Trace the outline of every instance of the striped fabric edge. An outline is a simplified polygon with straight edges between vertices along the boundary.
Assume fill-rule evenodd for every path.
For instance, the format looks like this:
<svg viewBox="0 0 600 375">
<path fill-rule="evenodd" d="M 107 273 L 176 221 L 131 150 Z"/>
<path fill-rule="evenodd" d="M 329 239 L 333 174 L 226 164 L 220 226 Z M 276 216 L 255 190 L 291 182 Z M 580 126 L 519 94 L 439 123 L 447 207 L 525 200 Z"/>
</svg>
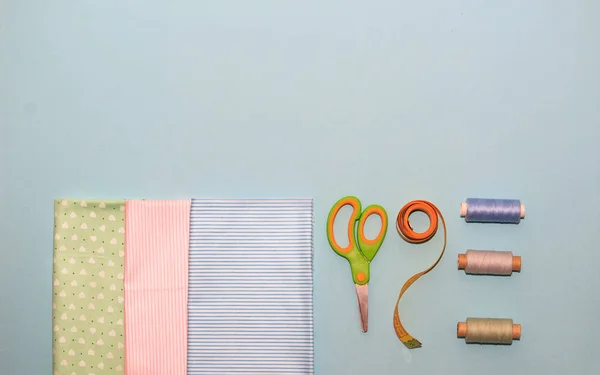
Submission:
<svg viewBox="0 0 600 375">
<path fill-rule="evenodd" d="M 143 201 L 126 201 L 126 250 L 125 273 L 125 341 L 126 357 L 125 366 L 127 375 L 185 375 L 187 370 L 187 304 L 189 240 L 190 200 L 145 200 Z"/>
<path fill-rule="evenodd" d="M 190 226 L 190 250 L 188 312 L 188 375 L 259 374 L 306 375 L 314 373 L 313 273 L 313 200 L 309 198 L 271 199 L 192 199 Z"/>
</svg>

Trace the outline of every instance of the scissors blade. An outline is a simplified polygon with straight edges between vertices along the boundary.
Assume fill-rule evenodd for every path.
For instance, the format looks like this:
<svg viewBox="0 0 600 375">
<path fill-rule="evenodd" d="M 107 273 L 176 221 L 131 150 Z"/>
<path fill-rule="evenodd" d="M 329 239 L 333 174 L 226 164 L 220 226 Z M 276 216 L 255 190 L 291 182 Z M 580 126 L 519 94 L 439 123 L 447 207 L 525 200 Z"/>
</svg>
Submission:
<svg viewBox="0 0 600 375">
<path fill-rule="evenodd" d="M 356 285 L 356 290 L 359 310 L 361 323 L 362 332 L 367 332 L 368 328 L 368 283 L 363 285 Z"/>
</svg>

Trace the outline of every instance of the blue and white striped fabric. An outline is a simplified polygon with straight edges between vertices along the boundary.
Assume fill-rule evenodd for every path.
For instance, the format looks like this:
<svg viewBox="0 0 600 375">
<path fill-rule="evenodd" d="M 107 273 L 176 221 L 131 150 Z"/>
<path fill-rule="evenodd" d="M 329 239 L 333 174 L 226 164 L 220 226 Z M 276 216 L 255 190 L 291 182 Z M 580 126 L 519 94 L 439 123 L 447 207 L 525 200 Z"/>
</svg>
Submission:
<svg viewBox="0 0 600 375">
<path fill-rule="evenodd" d="M 311 199 L 219 200 L 200 199 L 192 201 L 191 212 L 188 314 L 188 375 L 223 374 L 263 374 L 300 375 L 313 374 L 313 272 L 312 268 L 313 220 L 313 205 Z"/>
</svg>

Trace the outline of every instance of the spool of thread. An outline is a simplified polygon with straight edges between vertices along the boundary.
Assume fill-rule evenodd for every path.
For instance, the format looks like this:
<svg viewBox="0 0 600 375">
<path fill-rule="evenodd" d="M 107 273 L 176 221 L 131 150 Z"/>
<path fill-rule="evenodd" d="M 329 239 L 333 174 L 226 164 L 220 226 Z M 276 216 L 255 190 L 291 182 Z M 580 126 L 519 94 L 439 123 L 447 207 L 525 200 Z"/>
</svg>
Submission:
<svg viewBox="0 0 600 375">
<path fill-rule="evenodd" d="M 472 250 L 467 250 L 465 254 L 458 254 L 458 269 L 464 269 L 467 274 L 487 275 L 510 276 L 514 272 L 521 272 L 521 256 L 513 256 L 513 252 L 506 251 Z"/>
<path fill-rule="evenodd" d="M 465 338 L 465 343 L 494 344 L 500 344 L 511 345 L 513 340 L 520 340 L 521 336 L 521 324 L 513 324 L 513 319 L 483 318 L 467 318 L 465 322 L 459 322 L 457 325 L 457 338 Z"/>
<path fill-rule="evenodd" d="M 498 223 L 509 223 L 518 224 L 521 219 L 525 217 L 525 207 L 519 200 L 511 199 L 495 199 L 469 198 L 465 202 L 461 203 L 460 212 L 461 217 L 465 217 L 465 222 Z"/>
</svg>

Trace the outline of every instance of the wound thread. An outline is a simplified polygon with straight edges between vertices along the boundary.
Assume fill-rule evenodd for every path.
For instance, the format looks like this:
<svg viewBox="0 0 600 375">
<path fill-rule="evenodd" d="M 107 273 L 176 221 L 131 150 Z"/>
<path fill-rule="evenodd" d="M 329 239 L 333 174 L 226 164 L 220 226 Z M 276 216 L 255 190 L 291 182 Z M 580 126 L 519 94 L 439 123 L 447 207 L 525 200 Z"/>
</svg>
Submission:
<svg viewBox="0 0 600 375">
<path fill-rule="evenodd" d="M 461 338 L 464 337 L 466 343 L 493 344 L 498 344 L 511 345 L 513 340 L 520 340 L 521 334 L 521 324 L 513 324 L 513 319 L 487 318 L 467 318 L 465 322 L 459 322 L 457 325 L 457 337 Z"/>
<path fill-rule="evenodd" d="M 495 223 L 507 223 L 518 224 L 525 215 L 525 206 L 515 199 L 500 199 L 478 198 L 469 198 L 461 204 L 460 215 L 464 217 L 466 222 Z"/>
<path fill-rule="evenodd" d="M 464 269 L 466 274 L 487 275 L 508 276 L 512 275 L 512 272 L 521 272 L 521 256 L 513 256 L 513 252 L 507 251 L 475 250 L 467 250 L 465 254 L 458 254 L 458 269 Z"/>
</svg>

